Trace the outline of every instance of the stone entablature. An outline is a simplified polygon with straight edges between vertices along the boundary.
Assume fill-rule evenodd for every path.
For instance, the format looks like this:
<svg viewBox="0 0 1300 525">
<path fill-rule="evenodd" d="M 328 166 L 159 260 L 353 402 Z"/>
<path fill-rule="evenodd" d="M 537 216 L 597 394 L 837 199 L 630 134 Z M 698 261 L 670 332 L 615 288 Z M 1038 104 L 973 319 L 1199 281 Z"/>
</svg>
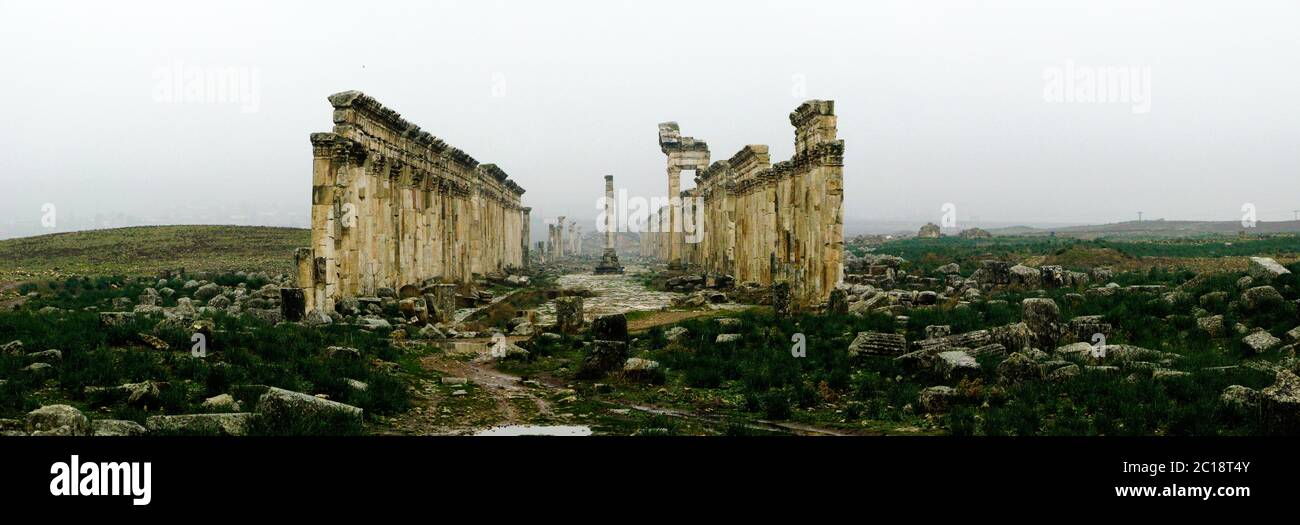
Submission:
<svg viewBox="0 0 1300 525">
<path fill-rule="evenodd" d="M 335 301 L 343 297 L 374 295 L 378 288 L 421 287 L 430 283 L 471 283 L 475 274 L 521 267 L 527 261 L 529 208 L 520 205 L 524 190 L 495 164 L 480 164 L 472 156 L 443 142 L 361 92 L 347 91 L 328 97 L 333 107 L 333 132 L 313 134 L 312 246 L 299 252 L 299 283 L 304 289 L 308 310 L 333 311 Z"/>
</svg>

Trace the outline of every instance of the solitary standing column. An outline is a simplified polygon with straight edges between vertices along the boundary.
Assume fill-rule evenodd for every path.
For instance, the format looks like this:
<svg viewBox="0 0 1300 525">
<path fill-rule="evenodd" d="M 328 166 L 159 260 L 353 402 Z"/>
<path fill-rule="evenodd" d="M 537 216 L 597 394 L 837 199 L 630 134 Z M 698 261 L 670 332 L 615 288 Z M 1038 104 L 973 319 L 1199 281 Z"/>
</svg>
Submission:
<svg viewBox="0 0 1300 525">
<path fill-rule="evenodd" d="M 625 269 L 620 265 L 616 252 L 615 238 L 614 197 L 613 175 L 605 175 L 605 216 L 606 222 L 605 245 L 601 261 L 595 268 L 595 274 L 623 274 Z"/>
<path fill-rule="evenodd" d="M 558 219 L 557 232 L 555 254 L 557 262 L 567 254 L 566 245 L 566 238 L 564 234 L 565 224 L 565 217 L 561 215 Z"/>
</svg>

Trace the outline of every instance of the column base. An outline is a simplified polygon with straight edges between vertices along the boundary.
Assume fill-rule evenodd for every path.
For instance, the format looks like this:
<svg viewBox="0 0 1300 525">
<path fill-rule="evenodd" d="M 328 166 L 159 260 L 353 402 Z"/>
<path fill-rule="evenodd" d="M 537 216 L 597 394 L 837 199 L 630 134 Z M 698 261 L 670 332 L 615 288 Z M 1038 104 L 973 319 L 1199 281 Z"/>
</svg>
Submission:
<svg viewBox="0 0 1300 525">
<path fill-rule="evenodd" d="M 594 273 L 598 275 L 609 274 L 624 274 L 624 267 L 620 265 L 617 256 L 612 249 L 607 249 L 604 253 L 600 262 L 595 268 Z"/>
</svg>

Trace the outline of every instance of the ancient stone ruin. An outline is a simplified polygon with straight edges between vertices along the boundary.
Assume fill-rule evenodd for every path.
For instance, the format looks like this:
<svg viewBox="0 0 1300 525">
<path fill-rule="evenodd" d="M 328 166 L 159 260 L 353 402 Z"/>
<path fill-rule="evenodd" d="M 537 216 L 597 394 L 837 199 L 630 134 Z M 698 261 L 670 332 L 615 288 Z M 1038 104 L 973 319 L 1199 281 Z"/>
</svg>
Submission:
<svg viewBox="0 0 1300 525">
<path fill-rule="evenodd" d="M 937 239 L 943 237 L 939 226 L 932 223 L 927 223 L 920 228 L 917 235 L 918 238 L 924 238 Z"/>
<path fill-rule="evenodd" d="M 467 153 L 448 145 L 360 91 L 346 91 L 328 97 L 333 107 L 333 132 L 311 134 L 313 148 L 311 246 L 297 250 L 298 281 L 306 311 L 332 312 L 340 298 L 376 295 L 383 288 L 399 291 L 401 297 L 411 297 L 439 284 L 469 285 L 475 275 L 524 267 L 528 258 L 530 208 L 520 205 L 524 190 L 494 164 L 481 164 Z"/>
<path fill-rule="evenodd" d="M 677 123 L 659 124 L 659 143 L 668 160 L 669 196 L 682 197 L 652 216 L 643 235 L 642 255 L 651 255 L 669 263 L 670 268 L 694 267 L 711 274 L 732 275 L 737 283 L 754 283 L 765 286 L 788 281 L 791 301 L 798 305 L 822 304 L 841 279 L 843 268 L 843 141 L 838 139 L 834 101 L 814 100 L 801 104 L 789 117 L 795 129 L 795 156 L 790 160 L 771 165 L 767 145 L 747 145 L 728 160 L 710 163 L 707 143 L 681 135 Z M 697 169 L 696 189 L 680 192 L 680 171 Z"/>
<path fill-rule="evenodd" d="M 608 174 L 605 178 L 605 201 L 604 205 L 605 221 L 605 244 L 601 260 L 595 269 L 595 274 L 624 274 L 624 268 L 620 265 L 617 253 L 615 235 L 615 218 L 614 191 L 613 176 Z"/>
</svg>

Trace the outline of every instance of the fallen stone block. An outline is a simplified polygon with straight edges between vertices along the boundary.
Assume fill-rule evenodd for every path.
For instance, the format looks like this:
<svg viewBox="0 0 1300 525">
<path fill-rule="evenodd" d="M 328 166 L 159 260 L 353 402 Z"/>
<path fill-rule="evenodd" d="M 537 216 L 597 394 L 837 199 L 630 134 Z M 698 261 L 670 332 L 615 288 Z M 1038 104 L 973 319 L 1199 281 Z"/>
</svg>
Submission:
<svg viewBox="0 0 1300 525">
<path fill-rule="evenodd" d="M 1242 339 L 1242 343 L 1249 349 L 1256 354 L 1263 353 L 1276 347 L 1281 344 L 1281 340 L 1263 329 L 1259 329 Z"/>
<path fill-rule="evenodd" d="M 1013 384 L 1025 381 L 1042 379 L 1044 375 L 1043 370 L 1040 364 L 1048 358 L 1047 353 L 1034 349 L 1029 349 L 1013 353 L 997 367 L 999 381 L 1005 384 Z"/>
<path fill-rule="evenodd" d="M 602 340 L 625 341 L 629 340 L 627 319 L 625 315 L 621 314 L 602 315 L 593 319 L 590 332 L 593 340 Z"/>
<path fill-rule="evenodd" d="M 893 357 L 903 355 L 908 347 L 904 335 L 878 332 L 860 332 L 847 349 L 850 359 L 870 355 Z"/>
<path fill-rule="evenodd" d="M 1280 434 L 1293 435 L 1300 432 L 1300 377 L 1288 370 L 1281 370 L 1277 372 L 1274 384 L 1261 390 L 1260 395 L 1261 414 L 1266 431 L 1272 434 Z"/>
<path fill-rule="evenodd" d="M 629 379 L 636 380 L 645 381 L 654 379 L 659 369 L 660 365 L 657 361 L 640 358 L 630 358 L 625 361 L 623 368 L 623 376 Z"/>
<path fill-rule="evenodd" d="M 1248 273 L 1255 279 L 1264 282 L 1268 282 L 1275 278 L 1290 274 L 1290 270 L 1280 264 L 1274 259 L 1266 257 L 1249 257 Z"/>
<path fill-rule="evenodd" d="M 977 377 L 981 371 L 981 367 L 974 357 L 965 351 L 956 350 L 940 352 L 937 354 L 934 367 L 935 371 L 947 380 L 952 381 L 964 378 Z"/>
<path fill-rule="evenodd" d="M 247 435 L 252 429 L 254 414 L 248 413 L 228 413 L 224 414 L 199 414 L 151 416 L 146 419 L 145 429 L 151 433 L 168 435 L 241 436 Z"/>
<path fill-rule="evenodd" d="M 147 434 L 147 429 L 134 421 L 124 420 L 95 420 L 91 422 L 91 428 L 90 435 L 100 437 L 109 437 L 138 436 Z"/>
<path fill-rule="evenodd" d="M 739 342 L 743 337 L 739 334 L 719 334 L 715 339 L 715 343 L 730 343 Z"/>
<path fill-rule="evenodd" d="M 577 374 L 582 378 L 599 378 L 610 372 L 620 370 L 625 364 L 628 358 L 628 343 L 620 341 L 596 340 L 584 352 L 584 357 Z"/>
<path fill-rule="evenodd" d="M 918 397 L 918 403 L 923 413 L 935 414 L 947 412 L 957 399 L 958 395 L 954 388 L 947 386 L 932 386 L 926 388 L 921 391 Z"/>
<path fill-rule="evenodd" d="M 271 387 L 261 397 L 257 403 L 256 412 L 259 418 L 259 424 L 266 432 L 277 435 L 317 435 L 358 434 L 362 431 L 363 412 L 361 408 L 293 391 Z"/>
<path fill-rule="evenodd" d="M 90 434 L 90 420 L 80 411 L 72 406 L 59 404 L 43 406 L 26 414 L 24 421 L 24 429 L 28 434 L 84 436 Z"/>
</svg>

